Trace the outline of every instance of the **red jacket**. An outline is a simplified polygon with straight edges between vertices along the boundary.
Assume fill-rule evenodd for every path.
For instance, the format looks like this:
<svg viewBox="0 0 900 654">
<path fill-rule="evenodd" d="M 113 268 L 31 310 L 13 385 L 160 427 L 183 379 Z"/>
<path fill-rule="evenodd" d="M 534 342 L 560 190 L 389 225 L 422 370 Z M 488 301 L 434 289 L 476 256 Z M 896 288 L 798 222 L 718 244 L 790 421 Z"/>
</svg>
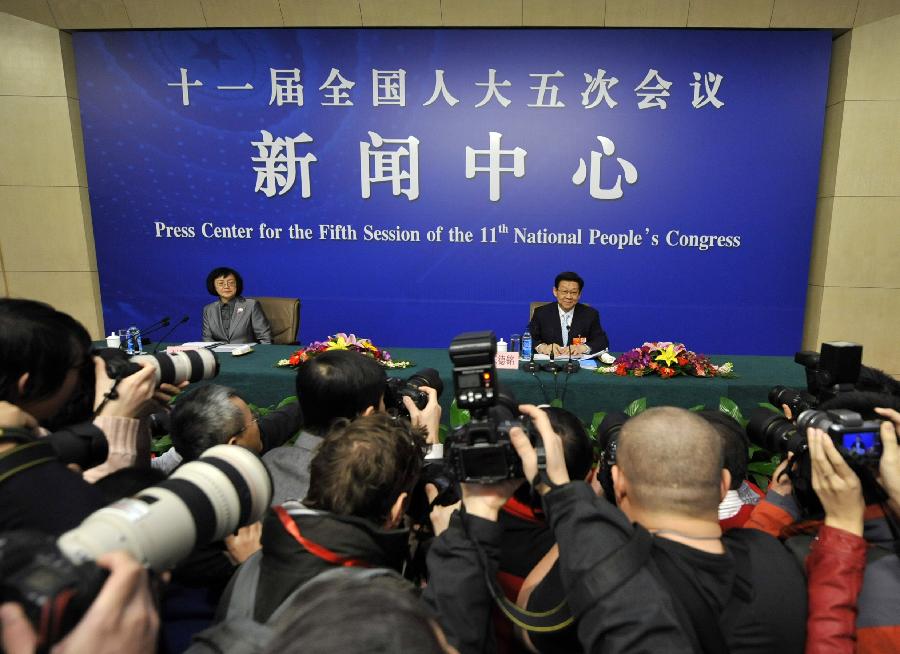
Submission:
<svg viewBox="0 0 900 654">
<path fill-rule="evenodd" d="M 843 530 L 823 525 L 812 543 L 806 565 L 808 580 L 808 609 L 806 654 L 853 654 L 856 647 L 857 598 L 862 587 L 866 561 L 866 541 L 861 537 Z"/>
</svg>

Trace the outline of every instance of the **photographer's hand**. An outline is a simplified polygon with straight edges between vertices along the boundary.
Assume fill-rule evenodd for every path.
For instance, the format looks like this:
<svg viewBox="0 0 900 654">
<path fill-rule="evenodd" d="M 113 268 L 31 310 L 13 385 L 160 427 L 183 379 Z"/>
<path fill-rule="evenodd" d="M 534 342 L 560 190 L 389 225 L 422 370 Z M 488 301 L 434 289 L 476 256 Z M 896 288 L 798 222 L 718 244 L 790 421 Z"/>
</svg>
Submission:
<svg viewBox="0 0 900 654">
<path fill-rule="evenodd" d="M 166 383 L 161 384 L 155 391 L 153 395 L 153 399 L 164 407 L 168 406 L 172 401 L 176 397 L 189 385 L 189 381 L 184 381 L 177 385 Z"/>
<path fill-rule="evenodd" d="M 79 654 L 86 651 L 95 654 L 118 654 L 125 652 L 140 654 L 154 654 L 160 621 L 151 594 L 146 570 L 131 557 L 123 552 L 112 552 L 97 559 L 98 565 L 110 569 L 110 574 L 91 606 L 73 630 L 52 649 L 53 654 Z M 9 654 L 32 654 L 36 649 L 37 637 L 20 606 L 12 602 L 0 607 L 3 651 Z"/>
<path fill-rule="evenodd" d="M 792 464 L 793 454 L 788 452 L 787 457 L 778 465 L 773 473 L 768 489 L 784 497 L 790 496 L 793 490 L 790 476 L 787 473 L 787 468 Z"/>
<path fill-rule="evenodd" d="M 103 405 L 99 415 L 114 417 L 136 417 L 146 401 L 152 397 L 156 385 L 155 380 L 155 369 L 145 364 L 143 369 L 122 379 L 116 387 L 118 399 L 111 399 Z M 95 412 L 105 399 L 105 395 L 113 388 L 113 380 L 108 377 L 104 359 L 94 356 L 96 381 L 95 392 Z"/>
<path fill-rule="evenodd" d="M 829 435 L 819 429 L 809 428 L 807 432 L 812 471 L 812 485 L 826 512 L 825 524 L 861 536 L 863 532 L 863 518 L 865 507 L 860 480 L 844 460 L 833 444 Z"/>
<path fill-rule="evenodd" d="M 532 405 L 520 405 L 519 409 L 521 413 L 531 418 L 533 427 L 537 429 L 543 442 L 546 459 L 546 472 L 551 482 L 557 485 L 567 484 L 570 480 L 566 466 L 563 447 L 561 438 L 554 432 L 545 411 Z M 517 427 L 510 430 L 510 437 L 513 445 L 523 464 L 524 473 L 527 479 L 533 480 L 538 473 L 537 464 L 537 455 L 524 431 Z M 551 489 L 545 484 L 539 484 L 536 490 L 542 495 Z"/>
<path fill-rule="evenodd" d="M 410 397 L 403 396 L 402 400 L 410 415 L 411 423 L 415 426 L 425 427 L 428 435 L 426 441 L 429 444 L 435 444 L 440 442 L 439 437 L 439 432 L 442 410 L 438 400 L 437 391 L 431 387 L 421 386 L 420 390 L 424 391 L 428 396 L 428 401 L 424 409 L 419 410 Z"/>
<path fill-rule="evenodd" d="M 897 442 L 897 436 L 900 432 L 900 413 L 892 409 L 875 408 L 875 412 L 887 419 L 881 426 L 880 436 L 883 450 L 879 470 L 879 482 L 890 497 L 890 504 L 896 514 L 900 515 L 900 446 Z"/>
<path fill-rule="evenodd" d="M 513 479 L 494 484 L 482 484 L 464 483 L 460 484 L 462 489 L 462 502 L 468 514 L 475 515 L 484 519 L 496 522 L 499 516 L 499 512 L 502 507 L 524 481 L 523 479 Z"/>
<path fill-rule="evenodd" d="M 228 555 L 236 565 L 240 565 L 261 548 L 262 521 L 259 521 L 242 527 L 236 532 L 225 537 L 224 541 Z"/>
<path fill-rule="evenodd" d="M 15 405 L 5 401 L 0 401 L 0 428 L 33 430 L 38 428 L 38 424 L 35 418 Z"/>
</svg>

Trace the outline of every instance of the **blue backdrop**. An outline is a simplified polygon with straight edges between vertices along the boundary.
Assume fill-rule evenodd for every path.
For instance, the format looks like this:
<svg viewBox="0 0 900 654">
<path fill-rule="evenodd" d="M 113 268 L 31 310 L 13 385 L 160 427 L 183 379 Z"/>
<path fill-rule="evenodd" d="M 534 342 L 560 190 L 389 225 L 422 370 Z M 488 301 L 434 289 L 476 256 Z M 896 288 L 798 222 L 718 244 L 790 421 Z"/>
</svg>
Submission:
<svg viewBox="0 0 900 654">
<path fill-rule="evenodd" d="M 74 35 L 88 178 L 106 328 L 149 324 L 163 315 L 192 317 L 172 338 L 199 340 L 201 305 L 211 301 L 203 283 L 210 268 L 228 264 L 243 273 L 246 295 L 297 296 L 303 300 L 302 342 L 349 330 L 385 345 L 446 346 L 457 332 L 490 328 L 505 336 L 523 330 L 530 300 L 550 299 L 554 275 L 575 269 L 587 280 L 582 300 L 598 308 L 615 351 L 649 340 L 680 340 L 697 351 L 742 354 L 790 354 L 800 346 L 822 138 L 830 47 L 828 31 L 605 30 L 309 30 L 80 32 Z M 490 69 L 494 69 L 497 94 L 489 96 Z M 420 241 L 382 240 L 400 233 Z"/>
</svg>

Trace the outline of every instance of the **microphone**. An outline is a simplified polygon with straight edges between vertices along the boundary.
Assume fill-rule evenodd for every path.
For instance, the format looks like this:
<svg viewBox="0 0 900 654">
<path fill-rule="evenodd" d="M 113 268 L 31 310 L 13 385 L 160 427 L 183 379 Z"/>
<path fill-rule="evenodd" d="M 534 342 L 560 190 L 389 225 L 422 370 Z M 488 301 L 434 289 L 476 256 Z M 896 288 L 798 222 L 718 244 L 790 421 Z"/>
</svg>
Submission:
<svg viewBox="0 0 900 654">
<path fill-rule="evenodd" d="M 153 355 L 157 353 L 161 345 L 165 340 L 176 328 L 185 323 L 189 320 L 189 316 L 185 315 L 168 331 L 159 339 L 153 351 Z M 165 323 L 168 325 L 168 322 Z"/>
<path fill-rule="evenodd" d="M 142 335 L 146 333 L 156 331 L 167 326 L 170 322 L 171 318 L 167 316 L 145 327 L 140 329 Z"/>
</svg>

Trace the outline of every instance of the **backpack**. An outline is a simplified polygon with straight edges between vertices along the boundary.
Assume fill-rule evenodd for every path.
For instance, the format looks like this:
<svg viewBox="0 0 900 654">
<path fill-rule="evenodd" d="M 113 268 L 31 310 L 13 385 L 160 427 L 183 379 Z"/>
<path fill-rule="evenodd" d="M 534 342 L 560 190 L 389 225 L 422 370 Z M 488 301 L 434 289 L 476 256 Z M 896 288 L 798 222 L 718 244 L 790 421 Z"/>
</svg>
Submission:
<svg viewBox="0 0 900 654">
<path fill-rule="evenodd" d="M 226 616 L 219 622 L 194 635 L 190 646 L 184 654 L 260 654 L 275 634 L 275 625 L 297 597 L 314 586 L 340 579 L 354 579 L 361 583 L 374 578 L 386 576 L 402 579 L 396 571 L 386 568 L 369 568 L 338 566 L 332 567 L 318 574 L 299 586 L 282 601 L 264 624 L 253 619 L 257 587 L 259 581 L 262 552 L 258 551 L 246 560 L 236 572 Z"/>
</svg>

